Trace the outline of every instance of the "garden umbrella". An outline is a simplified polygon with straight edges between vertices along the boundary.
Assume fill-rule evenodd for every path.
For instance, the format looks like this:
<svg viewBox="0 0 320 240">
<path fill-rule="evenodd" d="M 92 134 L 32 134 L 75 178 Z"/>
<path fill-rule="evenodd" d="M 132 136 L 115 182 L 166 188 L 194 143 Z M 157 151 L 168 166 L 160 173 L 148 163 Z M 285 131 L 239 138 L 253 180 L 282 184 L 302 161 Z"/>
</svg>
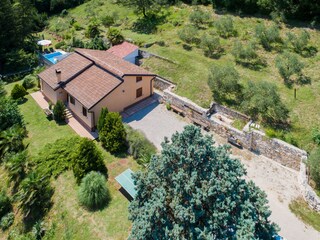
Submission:
<svg viewBox="0 0 320 240">
<path fill-rule="evenodd" d="M 49 40 L 41 40 L 37 42 L 38 45 L 45 46 L 51 45 L 51 41 Z"/>
</svg>

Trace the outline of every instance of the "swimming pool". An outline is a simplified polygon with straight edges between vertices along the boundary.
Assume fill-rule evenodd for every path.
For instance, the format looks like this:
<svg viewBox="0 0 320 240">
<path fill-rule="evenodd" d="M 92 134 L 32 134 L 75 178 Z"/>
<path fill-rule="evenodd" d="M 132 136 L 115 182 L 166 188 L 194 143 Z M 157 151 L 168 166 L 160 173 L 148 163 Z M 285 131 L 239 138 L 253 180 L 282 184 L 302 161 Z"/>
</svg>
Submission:
<svg viewBox="0 0 320 240">
<path fill-rule="evenodd" d="M 63 55 L 63 53 L 61 52 L 57 52 L 59 51 L 52 53 L 43 55 L 44 59 L 45 58 L 52 63 L 55 64 L 57 63 L 57 57 Z"/>
</svg>

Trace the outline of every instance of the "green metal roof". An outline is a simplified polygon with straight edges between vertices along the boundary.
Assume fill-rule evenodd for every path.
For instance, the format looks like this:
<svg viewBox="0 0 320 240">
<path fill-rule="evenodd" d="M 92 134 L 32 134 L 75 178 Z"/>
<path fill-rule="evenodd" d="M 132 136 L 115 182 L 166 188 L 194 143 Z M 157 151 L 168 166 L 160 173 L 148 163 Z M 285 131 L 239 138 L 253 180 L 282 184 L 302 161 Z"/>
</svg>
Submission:
<svg viewBox="0 0 320 240">
<path fill-rule="evenodd" d="M 132 198 L 134 198 L 136 194 L 135 186 L 132 178 L 132 174 L 135 173 L 129 168 L 123 172 L 115 178 L 118 183 L 129 193 Z"/>
</svg>

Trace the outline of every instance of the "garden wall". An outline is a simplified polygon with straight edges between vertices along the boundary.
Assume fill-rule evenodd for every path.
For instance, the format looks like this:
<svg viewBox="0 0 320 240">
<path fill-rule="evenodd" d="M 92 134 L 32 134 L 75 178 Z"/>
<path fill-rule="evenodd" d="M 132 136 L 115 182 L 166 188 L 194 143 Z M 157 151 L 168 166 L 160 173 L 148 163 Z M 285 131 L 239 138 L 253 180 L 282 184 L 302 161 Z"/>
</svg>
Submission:
<svg viewBox="0 0 320 240">
<path fill-rule="evenodd" d="M 249 117 L 243 114 L 231 109 L 214 102 L 210 105 L 209 113 L 211 114 L 215 112 L 222 113 L 225 115 L 230 116 L 230 117 L 239 119 L 243 121 L 247 122 L 251 119 Z"/>
<path fill-rule="evenodd" d="M 182 113 L 192 121 L 204 126 L 208 126 L 213 131 L 225 138 L 232 136 L 239 140 L 244 148 L 245 148 L 272 159 L 280 164 L 298 171 L 300 168 L 300 163 L 302 158 L 307 156 L 306 152 L 296 147 L 278 139 L 272 139 L 267 137 L 263 132 L 255 130 L 241 131 L 224 122 L 223 122 L 216 118 L 210 116 L 210 111 L 214 110 L 215 112 L 231 116 L 235 118 L 239 117 L 243 120 L 248 120 L 248 118 L 244 115 L 232 110 L 228 110 L 224 107 L 217 104 L 209 109 L 205 109 L 197 105 L 188 99 L 177 95 L 168 90 L 164 90 L 163 100 L 182 111 Z"/>
<path fill-rule="evenodd" d="M 165 89 L 174 88 L 175 85 L 170 81 L 159 76 L 156 76 L 154 80 L 154 88 L 155 88 L 161 91 L 164 91 Z"/>
</svg>

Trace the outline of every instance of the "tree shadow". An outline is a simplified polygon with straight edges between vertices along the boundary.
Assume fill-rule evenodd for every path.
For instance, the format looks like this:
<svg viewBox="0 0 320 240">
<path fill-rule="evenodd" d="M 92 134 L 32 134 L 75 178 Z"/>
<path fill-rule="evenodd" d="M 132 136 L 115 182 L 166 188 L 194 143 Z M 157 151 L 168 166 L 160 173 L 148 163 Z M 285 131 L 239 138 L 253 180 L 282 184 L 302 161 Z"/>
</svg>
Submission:
<svg viewBox="0 0 320 240">
<path fill-rule="evenodd" d="M 257 60 L 249 62 L 238 60 L 236 60 L 236 63 L 242 66 L 251 70 L 258 71 L 262 70 L 263 68 L 267 67 L 267 62 L 265 60 L 261 59 L 257 59 Z"/>
<path fill-rule="evenodd" d="M 28 99 L 24 97 L 19 99 L 18 98 L 17 103 L 18 105 L 22 105 L 28 101 Z"/>
<path fill-rule="evenodd" d="M 310 47 L 306 47 L 300 54 L 301 56 L 305 58 L 314 57 L 317 53 L 318 52 L 317 48 L 313 46 L 308 46 Z"/>
<path fill-rule="evenodd" d="M 225 53 L 224 49 L 220 49 L 222 50 L 216 52 L 204 51 L 204 55 L 209 58 L 214 59 L 220 59 L 221 56 L 225 54 Z"/>
<path fill-rule="evenodd" d="M 157 31 L 157 27 L 165 22 L 167 15 L 167 14 L 158 15 L 156 14 L 151 14 L 151 15 L 137 19 L 137 20 L 133 25 L 132 30 L 135 32 L 142 34 L 147 34 L 154 33 Z"/>
<path fill-rule="evenodd" d="M 311 83 L 311 78 L 307 76 L 303 75 L 301 75 L 297 80 L 297 84 L 302 85 L 310 85 Z"/>
<path fill-rule="evenodd" d="M 189 51 L 193 50 L 192 49 L 192 46 L 188 44 L 183 44 L 182 46 L 184 50 Z"/>
</svg>

